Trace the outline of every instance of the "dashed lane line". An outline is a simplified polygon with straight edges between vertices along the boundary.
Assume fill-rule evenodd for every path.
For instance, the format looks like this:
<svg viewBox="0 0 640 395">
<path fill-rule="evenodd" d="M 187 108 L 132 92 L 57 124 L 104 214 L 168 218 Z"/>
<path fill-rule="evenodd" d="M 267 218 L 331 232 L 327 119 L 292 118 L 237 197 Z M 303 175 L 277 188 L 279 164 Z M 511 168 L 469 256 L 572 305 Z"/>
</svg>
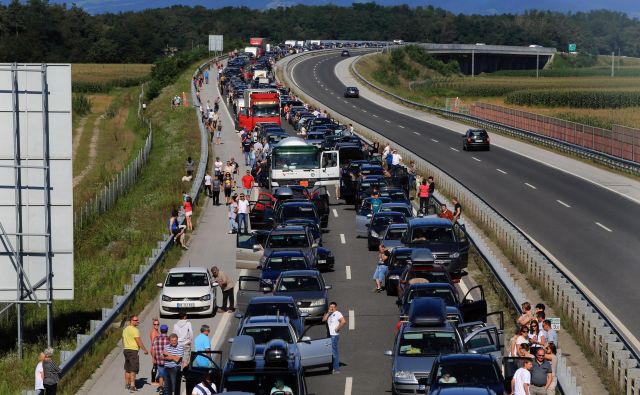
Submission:
<svg viewBox="0 0 640 395">
<path fill-rule="evenodd" d="M 601 228 L 609 232 L 613 232 L 613 230 L 609 228 L 598 222 L 595 222 L 596 226 L 597 225 Z"/>
<path fill-rule="evenodd" d="M 335 218 L 339 218 L 337 217 L 339 216 L 337 211 L 336 209 L 332 209 L 333 214 Z"/>
<path fill-rule="evenodd" d="M 431 141 L 438 143 L 440 141 L 432 138 L 431 138 Z"/>
<path fill-rule="evenodd" d="M 352 377 L 346 377 L 345 384 L 345 388 L 344 395 L 351 395 L 352 391 L 353 380 Z"/>
<path fill-rule="evenodd" d="M 378 115 L 374 114 L 372 114 L 372 116 L 378 118 Z"/>
<path fill-rule="evenodd" d="M 453 147 L 449 147 L 450 149 L 456 152 L 459 152 L 459 150 Z"/>
<path fill-rule="evenodd" d="M 351 280 L 351 268 L 348 264 L 346 267 L 345 265 L 346 274 L 346 278 L 347 280 Z"/>
<path fill-rule="evenodd" d="M 482 160 L 475 157 L 472 157 L 472 159 L 476 161 L 481 162 Z"/>
<path fill-rule="evenodd" d="M 496 170 L 501 173 L 503 174 L 507 174 L 507 172 L 498 168 Z"/>
<path fill-rule="evenodd" d="M 346 242 L 345 235 L 341 233 L 340 235 L 340 239 L 342 244 L 346 244 Z"/>
<path fill-rule="evenodd" d="M 558 203 L 568 208 L 570 208 L 572 207 L 568 204 L 560 200 L 557 200 Z"/>
<path fill-rule="evenodd" d="M 412 132 L 417 135 L 421 135 L 420 134 L 419 132 L 414 132 L 416 131 Z"/>
<path fill-rule="evenodd" d="M 385 118 L 385 122 L 390 123 L 392 122 L 390 121 L 386 119 Z"/>
<path fill-rule="evenodd" d="M 399 128 L 404 128 L 402 129 L 406 128 L 402 125 L 398 125 Z"/>
<path fill-rule="evenodd" d="M 349 323 L 348 321 L 349 330 L 355 330 L 355 314 L 354 310 L 349 310 Z"/>
<path fill-rule="evenodd" d="M 524 184 L 530 188 L 535 190 L 536 189 L 538 188 L 533 185 L 525 182 Z"/>
</svg>

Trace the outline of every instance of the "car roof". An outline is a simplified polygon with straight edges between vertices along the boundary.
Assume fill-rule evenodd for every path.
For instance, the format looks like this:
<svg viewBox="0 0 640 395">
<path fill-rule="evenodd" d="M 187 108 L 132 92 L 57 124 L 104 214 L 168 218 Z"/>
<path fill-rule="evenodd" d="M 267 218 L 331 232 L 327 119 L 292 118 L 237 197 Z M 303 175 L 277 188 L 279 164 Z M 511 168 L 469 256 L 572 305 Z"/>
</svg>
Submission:
<svg viewBox="0 0 640 395">
<path fill-rule="evenodd" d="M 305 232 L 306 228 L 304 226 L 298 225 L 282 224 L 272 229 L 271 233 L 287 234 L 288 233 L 298 233 Z"/>
<path fill-rule="evenodd" d="M 435 217 L 423 217 L 421 218 L 420 217 L 409 220 L 409 226 L 432 225 L 447 225 L 451 226 L 452 224 L 450 220 L 445 218 Z"/>
<path fill-rule="evenodd" d="M 388 227 L 390 229 L 402 228 L 406 228 L 409 226 L 405 223 L 391 223 L 393 224 L 389 224 Z"/>
<path fill-rule="evenodd" d="M 304 257 L 304 255 L 301 251 L 297 250 L 280 250 L 278 251 L 273 251 L 268 257 L 268 258 L 279 257 Z"/>
<path fill-rule="evenodd" d="M 293 297 L 289 296 L 256 296 L 250 300 L 249 304 L 263 304 L 284 303 L 291 303 L 295 304 Z"/>
<path fill-rule="evenodd" d="M 243 326 L 258 326 L 267 324 L 276 326 L 276 325 L 280 326 L 285 326 L 289 324 L 289 317 L 285 315 L 278 315 L 280 316 L 272 315 L 262 315 L 260 316 L 253 316 L 248 318 L 243 324 Z"/>
<path fill-rule="evenodd" d="M 447 362 L 452 361 L 450 362 L 459 361 L 463 362 L 466 361 L 484 361 L 493 362 L 494 360 L 491 354 L 486 354 L 464 353 L 459 353 L 453 354 L 441 355 L 439 359 L 442 362 Z"/>
<path fill-rule="evenodd" d="M 169 273 L 197 273 L 208 272 L 208 269 L 203 267 L 174 267 L 169 270 Z"/>
<path fill-rule="evenodd" d="M 287 271 L 282 273 L 280 276 L 281 278 L 284 277 L 319 277 L 321 273 L 317 270 L 290 270 L 292 271 Z"/>
<path fill-rule="evenodd" d="M 405 216 L 405 214 L 400 212 L 394 211 L 389 211 L 381 212 L 379 211 L 373 215 L 376 217 L 397 216 Z"/>
<path fill-rule="evenodd" d="M 390 201 L 392 202 L 383 203 L 380 208 L 393 207 L 401 207 L 405 208 L 407 207 L 411 207 L 411 205 L 409 203 L 400 201 Z"/>
</svg>

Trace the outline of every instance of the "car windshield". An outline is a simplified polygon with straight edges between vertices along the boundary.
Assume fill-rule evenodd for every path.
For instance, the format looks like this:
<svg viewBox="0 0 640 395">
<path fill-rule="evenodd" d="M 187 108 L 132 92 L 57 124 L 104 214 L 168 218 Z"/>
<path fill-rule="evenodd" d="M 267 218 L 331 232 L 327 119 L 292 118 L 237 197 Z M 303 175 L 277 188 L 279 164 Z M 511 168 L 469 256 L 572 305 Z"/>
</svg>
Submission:
<svg viewBox="0 0 640 395">
<path fill-rule="evenodd" d="M 279 115 L 279 104 L 268 104 L 260 105 L 262 104 L 257 104 L 252 107 L 253 111 L 253 115 L 256 117 L 273 117 Z"/>
<path fill-rule="evenodd" d="M 206 273 L 170 273 L 167 278 L 165 283 L 165 287 L 194 287 L 209 286 L 209 282 L 208 277 Z"/>
<path fill-rule="evenodd" d="M 426 279 L 429 283 L 448 283 L 450 280 L 446 272 L 442 271 L 435 271 L 427 270 L 425 271 L 414 271 L 410 278 L 422 278 Z"/>
<path fill-rule="evenodd" d="M 307 277 L 297 276 L 295 277 L 282 277 L 278 284 L 277 291 L 297 292 L 304 291 L 317 291 L 321 290 L 319 280 L 315 277 Z"/>
<path fill-rule="evenodd" d="M 302 270 L 307 269 L 306 264 L 304 257 L 300 256 L 294 257 L 272 257 L 266 261 L 265 268 L 273 270 Z"/>
<path fill-rule="evenodd" d="M 270 315 L 275 316 L 286 316 L 292 319 L 298 319 L 298 313 L 297 309 L 293 304 L 287 303 L 250 303 L 248 307 L 245 315 L 246 317 Z"/>
<path fill-rule="evenodd" d="M 272 156 L 272 168 L 278 170 L 314 169 L 320 168 L 318 148 L 314 146 L 304 146 L 302 147 L 275 147 Z"/>
<path fill-rule="evenodd" d="M 292 218 L 301 218 L 316 219 L 315 211 L 312 205 L 289 205 L 283 207 L 281 214 L 281 218 L 291 219 Z"/>
<path fill-rule="evenodd" d="M 279 326 L 258 326 L 244 327 L 239 335 L 247 335 L 252 336 L 256 344 L 265 344 L 274 339 L 280 339 L 288 343 L 292 343 L 293 341 L 290 331 L 288 326 L 277 325 Z"/>
<path fill-rule="evenodd" d="M 498 373 L 491 362 L 459 361 L 457 362 L 451 362 L 441 363 L 436 370 L 436 381 L 442 385 L 473 386 L 495 384 L 502 383 Z"/>
<path fill-rule="evenodd" d="M 282 380 L 285 387 L 291 389 L 294 395 L 298 395 L 298 381 L 297 376 L 286 371 L 281 371 L 276 372 L 244 373 L 245 372 L 225 374 L 221 392 L 230 392 L 234 391 L 258 394 L 273 394 L 283 395 L 275 391 L 276 380 Z"/>
<path fill-rule="evenodd" d="M 398 355 L 409 357 L 434 356 L 441 354 L 448 354 L 460 352 L 459 346 L 454 333 L 452 332 L 428 331 L 430 332 L 404 332 L 401 337 L 399 342 Z"/>
<path fill-rule="evenodd" d="M 410 207 L 406 206 L 382 206 L 379 212 L 400 212 L 404 214 L 406 215 L 404 216 L 412 216 L 412 212 Z"/>
<path fill-rule="evenodd" d="M 398 214 L 396 215 L 392 215 L 376 216 L 373 220 L 372 226 L 376 227 L 379 226 L 383 226 L 392 223 L 402 223 L 406 222 L 404 215 Z"/>
<path fill-rule="evenodd" d="M 418 227 L 413 229 L 411 236 L 411 242 L 451 242 L 456 241 L 453 232 L 453 228 L 450 226 L 428 226 L 426 227 Z"/>
<path fill-rule="evenodd" d="M 388 229 L 385 236 L 385 240 L 400 240 L 405 232 L 407 228 L 390 228 L 392 229 Z"/>
<path fill-rule="evenodd" d="M 408 295 L 406 299 L 406 303 L 412 303 L 416 298 L 425 297 L 437 297 L 442 298 L 447 306 L 455 305 L 455 298 L 450 289 L 446 289 L 430 288 L 424 289 L 416 289 L 410 290 Z"/>
<path fill-rule="evenodd" d="M 268 244 L 268 248 L 305 248 L 310 246 L 309 241 L 306 234 L 302 233 L 303 234 L 272 234 L 269 239 Z"/>
</svg>

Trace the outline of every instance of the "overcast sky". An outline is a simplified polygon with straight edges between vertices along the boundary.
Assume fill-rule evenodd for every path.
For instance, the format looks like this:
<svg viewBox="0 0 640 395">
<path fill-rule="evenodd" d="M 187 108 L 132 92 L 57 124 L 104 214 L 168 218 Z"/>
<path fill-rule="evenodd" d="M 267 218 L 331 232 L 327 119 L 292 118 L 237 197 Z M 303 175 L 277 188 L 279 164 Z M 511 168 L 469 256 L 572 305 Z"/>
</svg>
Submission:
<svg viewBox="0 0 640 395">
<path fill-rule="evenodd" d="M 640 18 L 640 0 L 495 0 L 447 0 L 407 1 L 377 0 L 378 4 L 387 5 L 408 4 L 412 6 L 424 6 L 431 5 L 449 10 L 455 13 L 480 14 L 520 13 L 528 9 L 550 10 L 564 12 L 572 12 L 587 11 L 595 9 L 606 9 L 624 12 L 635 18 Z M 246 1 L 228 0 L 150 0 L 50 0 L 51 3 L 74 3 L 91 13 L 114 12 L 122 11 L 139 10 L 151 7 L 163 7 L 176 4 L 191 5 L 200 5 L 213 8 L 242 5 L 259 9 L 281 5 L 304 4 L 314 5 L 331 3 L 346 6 L 350 5 L 354 1 L 340 0 L 327 1 L 315 0 L 298 1 L 282 0 L 250 0 Z M 11 0 L 0 0 L 0 3 L 8 4 Z"/>
</svg>

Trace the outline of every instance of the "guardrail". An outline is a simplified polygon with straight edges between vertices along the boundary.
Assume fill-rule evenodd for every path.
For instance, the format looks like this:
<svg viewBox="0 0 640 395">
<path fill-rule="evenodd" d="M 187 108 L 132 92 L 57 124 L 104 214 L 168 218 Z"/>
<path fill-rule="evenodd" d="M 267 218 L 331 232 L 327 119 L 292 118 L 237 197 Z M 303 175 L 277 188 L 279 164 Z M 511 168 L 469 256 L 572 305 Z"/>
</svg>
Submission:
<svg viewBox="0 0 640 395">
<path fill-rule="evenodd" d="M 518 229 L 483 200 L 450 175 L 433 164 L 421 158 L 410 150 L 400 146 L 399 150 L 405 161 L 414 160 L 420 173 L 433 175 L 438 181 L 438 194 L 441 198 L 445 195 L 456 196 L 465 208 L 465 215 L 481 224 L 499 239 L 506 238 L 507 244 L 527 257 L 524 261 L 534 266 L 528 273 L 534 272 L 543 273 L 542 268 L 548 269 L 544 273 L 545 280 L 554 283 L 568 301 L 571 297 L 572 305 L 572 311 L 579 316 L 587 313 L 583 310 L 577 311 L 581 295 L 529 240 Z M 501 285 L 504 289 L 516 311 L 521 312 L 520 306 L 526 299 L 521 289 L 515 282 L 507 270 L 483 240 L 481 233 L 473 224 L 467 224 L 466 231 L 470 239 Z M 560 350 L 558 354 L 558 368 L 557 372 L 559 389 L 568 395 L 582 395 L 582 389 L 576 385 L 576 380 Z M 305 94 L 301 90 L 289 76 L 295 60 L 308 56 L 320 55 L 323 53 L 311 53 L 296 56 L 286 61 L 283 78 L 297 95 L 316 107 L 327 107 Z M 346 124 L 351 123 L 358 127 L 358 134 L 383 142 L 385 138 L 372 130 L 356 123 L 334 108 L 332 112 L 334 119 Z"/>
<path fill-rule="evenodd" d="M 137 113 L 140 121 L 147 126 L 148 132 L 144 145 L 140 150 L 135 158 L 111 181 L 89 201 L 82 204 L 79 210 L 74 212 L 74 228 L 80 229 L 87 225 L 100 214 L 110 209 L 121 195 L 125 193 L 128 188 L 136 182 L 144 164 L 145 164 L 152 146 L 152 129 L 150 121 L 141 114 L 142 105 L 141 101 L 144 94 L 144 84 L 142 84 L 138 102 L 138 109 Z"/>
<path fill-rule="evenodd" d="M 113 295 L 113 306 L 109 308 L 102 308 L 102 320 L 91 320 L 89 334 L 77 334 L 76 349 L 72 351 L 60 351 L 61 362 L 60 367 L 62 376 L 71 371 L 72 368 L 108 329 L 112 323 L 124 310 L 133 297 L 140 288 L 147 277 L 153 270 L 173 244 L 171 235 L 167 234 L 162 240 L 157 243 L 157 248 L 152 249 L 152 254 L 145 264 L 140 265 L 140 270 L 138 274 L 132 274 L 132 284 L 124 284 L 124 295 Z M 208 134 L 201 120 L 201 116 L 196 109 L 195 114 L 198 122 L 201 138 L 201 155 L 197 172 L 190 192 L 195 205 L 199 196 L 199 192 L 203 189 L 204 177 L 209 158 Z M 205 67 L 213 61 L 219 60 L 224 57 L 218 57 L 200 65 L 193 76 L 197 76 Z M 191 83 L 191 95 L 193 103 L 198 103 L 195 88 Z M 22 391 L 23 395 L 37 395 L 34 390 Z M 184 222 L 184 215 L 182 212 L 179 217 L 180 224 Z"/>
<path fill-rule="evenodd" d="M 598 162 L 619 170 L 625 171 L 635 175 L 640 175 L 640 163 L 624 159 L 595 150 L 569 143 L 565 141 L 507 125 L 466 114 L 459 113 L 440 108 L 427 105 L 409 100 L 393 93 L 389 92 L 367 80 L 360 74 L 354 66 L 359 61 L 357 60 L 351 66 L 351 72 L 363 83 L 371 88 L 395 99 L 405 104 L 432 112 L 447 117 L 474 124 L 486 128 L 495 129 L 505 134 L 535 142 L 544 146 L 548 146 L 552 148 Z"/>
</svg>

